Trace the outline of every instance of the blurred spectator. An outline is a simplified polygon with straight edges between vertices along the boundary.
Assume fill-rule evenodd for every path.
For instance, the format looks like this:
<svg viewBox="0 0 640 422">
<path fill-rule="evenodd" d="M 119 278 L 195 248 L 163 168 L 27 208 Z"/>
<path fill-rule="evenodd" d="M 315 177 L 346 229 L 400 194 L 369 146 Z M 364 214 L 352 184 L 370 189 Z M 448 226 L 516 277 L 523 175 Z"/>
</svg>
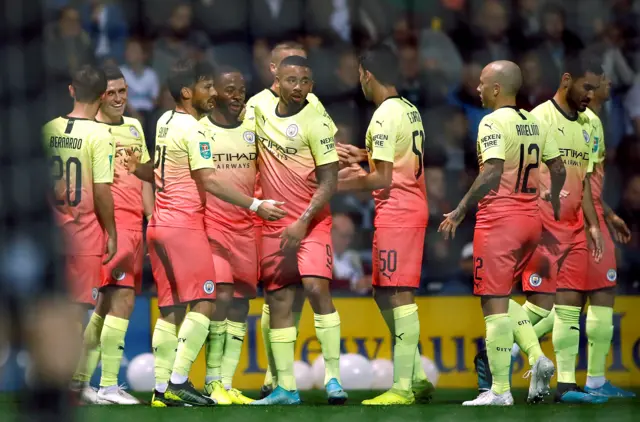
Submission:
<svg viewBox="0 0 640 422">
<path fill-rule="evenodd" d="M 125 44 L 128 34 L 127 23 L 120 5 L 116 2 L 110 2 L 106 0 L 86 0 L 82 10 L 82 21 L 83 27 L 90 36 L 95 47 L 95 55 L 98 60 L 102 61 L 107 58 L 112 58 L 119 64 L 123 63 L 124 57 Z"/>
<path fill-rule="evenodd" d="M 583 47 L 582 41 L 573 32 L 566 28 L 566 15 L 564 9 L 560 6 L 553 4 L 548 4 L 543 11 L 542 17 L 543 27 L 541 43 L 537 50 L 540 62 L 545 64 L 542 74 L 542 81 L 545 87 L 555 91 L 559 83 L 561 73 L 563 69 L 565 57 L 577 54 Z"/>
<path fill-rule="evenodd" d="M 65 7 L 60 10 L 58 21 L 50 24 L 45 35 L 46 53 L 47 65 L 53 75 L 67 80 L 74 71 L 85 64 L 92 63 L 94 60 L 93 50 L 90 39 L 87 33 L 82 30 L 80 19 L 80 14 L 76 9 L 69 7 Z"/>
<path fill-rule="evenodd" d="M 420 32 L 419 44 L 419 48 L 421 67 L 425 70 L 427 81 L 427 88 L 430 94 L 430 103 L 437 103 L 444 99 L 450 90 L 457 88 L 461 81 L 463 64 L 461 55 L 456 46 L 446 33 L 440 31 L 435 29 L 427 29 Z"/>
<path fill-rule="evenodd" d="M 455 180 L 460 180 L 461 175 L 467 167 L 476 165 L 476 157 L 475 142 L 469 138 L 468 123 L 463 110 L 459 107 L 447 105 L 430 111 L 425 117 L 426 121 L 431 122 L 425 129 L 427 133 L 427 140 L 425 156 L 425 166 L 441 165 Z"/>
<path fill-rule="evenodd" d="M 304 11 L 303 3 L 296 0 L 249 0 L 249 12 L 250 18 L 249 28 L 253 37 L 257 42 L 270 44 L 285 39 L 295 39 L 302 34 L 303 27 Z"/>
<path fill-rule="evenodd" d="M 401 80 L 398 86 L 399 94 L 407 99 L 414 104 L 417 108 L 422 109 L 427 105 L 427 99 L 425 85 L 425 80 L 421 71 L 420 62 L 416 43 L 407 43 L 399 46 L 398 54 Z"/>
<path fill-rule="evenodd" d="M 463 70 L 463 75 L 462 86 L 451 94 L 449 98 L 451 104 L 461 107 L 464 111 L 468 122 L 469 134 L 470 139 L 475 143 L 480 122 L 484 116 L 490 113 L 490 110 L 485 110 L 482 105 L 477 89 L 481 72 L 483 68 L 479 63 L 475 62 L 465 63 Z"/>
<path fill-rule="evenodd" d="M 209 42 L 205 34 L 193 28 L 192 19 L 192 9 L 189 3 L 183 3 L 177 5 L 172 11 L 166 26 L 163 30 L 161 36 L 155 43 L 153 51 L 153 66 L 162 84 L 166 79 L 170 68 L 176 61 L 190 57 L 196 59 L 200 59 L 203 52 L 209 48 Z"/>
<path fill-rule="evenodd" d="M 509 23 L 507 11 L 501 2 L 494 0 L 486 0 L 477 18 L 477 38 L 475 38 L 477 44 L 472 52 L 471 59 L 483 64 L 487 64 L 492 61 L 499 60 L 512 60 L 514 57 L 513 49 L 511 44 L 512 40 L 506 36 Z"/>
<path fill-rule="evenodd" d="M 623 257 L 623 268 L 625 273 L 621 281 L 628 285 L 633 285 L 636 294 L 640 289 L 638 283 L 640 280 L 640 175 L 637 174 L 629 179 L 624 190 L 622 207 L 618 211 L 618 215 L 626 222 L 632 233 L 632 240 L 626 245 L 620 245 Z"/>
<path fill-rule="evenodd" d="M 633 83 L 634 71 L 624 56 L 622 52 L 625 42 L 621 29 L 615 25 L 608 25 L 600 37 L 599 41 L 588 47 L 587 50 L 596 56 L 601 57 L 604 71 L 611 83 L 614 91 L 618 91 L 625 90 Z"/>
<path fill-rule="evenodd" d="M 130 39 L 127 44 L 125 55 L 126 64 L 120 68 L 128 85 L 128 111 L 132 116 L 141 120 L 147 137 L 151 136 L 149 131 L 148 121 L 154 109 L 159 95 L 160 85 L 156 72 L 150 67 L 146 65 L 147 59 L 145 51 L 140 40 L 134 39 Z"/>
<path fill-rule="evenodd" d="M 631 121 L 634 132 L 638 140 L 640 140 L 640 73 L 635 79 L 632 87 L 629 91 L 626 96 L 625 103 L 625 107 Z"/>
<path fill-rule="evenodd" d="M 343 144 L 349 144 L 359 146 L 360 143 L 358 141 L 355 137 L 353 126 L 345 122 L 336 122 L 336 124 L 338 131 L 335 136 L 335 142 Z"/>
<path fill-rule="evenodd" d="M 328 103 L 341 102 L 339 103 L 353 102 L 352 106 L 355 106 L 356 97 L 360 91 L 359 76 L 359 62 L 354 48 L 345 47 L 338 50 L 337 55 L 328 55 L 325 53 L 316 53 L 311 55 L 314 72 L 314 78 L 317 84 L 317 90 L 319 94 L 326 98 Z M 328 77 L 322 78 L 322 73 L 325 73 Z M 321 71 L 326 69 L 326 73 Z"/>
<path fill-rule="evenodd" d="M 345 214 L 335 214 L 333 217 L 332 232 L 333 254 L 333 279 L 332 288 L 344 289 L 348 289 L 357 294 L 362 295 L 369 293 L 371 289 L 371 276 L 365 275 L 359 252 L 353 249 L 349 249 L 355 236 L 355 227 L 353 222 L 349 216 Z"/>
<path fill-rule="evenodd" d="M 517 106 L 528 111 L 530 111 L 538 105 L 552 98 L 555 93 L 555 89 L 551 89 L 542 83 L 542 75 L 541 64 L 539 59 L 539 55 L 534 52 L 529 52 L 521 60 L 520 65 L 523 77 L 523 84 L 517 96 Z"/>
<path fill-rule="evenodd" d="M 516 52 L 521 53 L 531 49 L 535 44 L 539 36 L 541 28 L 540 10 L 541 2 L 538 0 L 516 0 L 516 5 L 513 14 L 512 22 L 508 31 L 508 35 Z"/>
<path fill-rule="evenodd" d="M 366 249 L 371 247 L 373 236 L 373 227 L 375 204 L 370 192 L 357 192 L 359 193 L 347 194 L 340 193 L 333 196 L 331 200 L 331 209 L 333 213 L 347 214 L 354 222 L 359 229 L 358 235 L 352 246 L 356 249 Z"/>
<path fill-rule="evenodd" d="M 447 184 L 444 169 L 441 167 L 426 167 L 424 171 L 426 185 L 427 187 L 428 203 L 430 219 L 430 225 L 442 219 L 442 215 L 453 210 L 451 203 L 447 197 Z"/>
</svg>

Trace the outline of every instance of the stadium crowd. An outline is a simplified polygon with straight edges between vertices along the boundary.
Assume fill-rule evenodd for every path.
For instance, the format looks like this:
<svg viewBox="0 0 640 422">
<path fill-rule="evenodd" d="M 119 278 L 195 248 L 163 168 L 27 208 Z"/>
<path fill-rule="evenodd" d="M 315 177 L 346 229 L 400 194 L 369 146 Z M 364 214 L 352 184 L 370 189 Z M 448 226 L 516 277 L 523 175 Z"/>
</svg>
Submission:
<svg viewBox="0 0 640 422">
<path fill-rule="evenodd" d="M 402 75 L 401 94 L 421 109 L 427 137 L 425 169 L 430 215 L 423 264 L 421 294 L 470 294 L 472 290 L 472 240 L 474 220 L 469 214 L 454 241 L 445 241 L 436 231 L 445 214 L 454 208 L 477 174 L 476 139 L 478 123 L 489 111 L 483 109 L 476 91 L 481 68 L 493 60 L 508 59 L 519 63 L 525 76 L 519 106 L 528 110 L 553 97 L 565 56 L 587 49 L 602 57 L 605 71 L 612 82 L 612 97 L 603 114 L 608 155 L 604 198 L 628 224 L 633 234 L 631 242 L 618 248 L 619 292 L 640 293 L 640 168 L 634 164 L 640 161 L 640 17 L 639 0 L 424 0 L 145 0 L 137 2 L 122 0 L 49 0 L 50 22 L 46 30 L 47 63 L 58 95 L 49 103 L 51 114 L 71 108 L 71 97 L 63 104 L 70 74 L 84 64 L 114 62 L 120 66 L 129 86 L 129 114 L 143 122 L 149 151 L 153 151 L 156 119 L 175 105 L 164 84 L 170 66 L 179 59 L 191 57 L 234 66 L 243 72 L 249 87 L 247 98 L 270 85 L 272 76 L 269 70 L 270 49 L 277 41 L 296 40 L 305 44 L 316 76 L 314 89 L 338 127 L 338 141 L 364 147 L 364 133 L 374 108 L 360 92 L 357 57 L 360 49 L 378 42 L 388 42 L 398 53 Z M 335 246 L 335 288 L 350 294 L 368 294 L 370 288 L 371 246 L 374 205 L 370 195 L 336 195 L 332 201 L 334 215 L 333 241 Z M 145 274 L 147 288 L 153 285 L 149 268 Z"/>
</svg>

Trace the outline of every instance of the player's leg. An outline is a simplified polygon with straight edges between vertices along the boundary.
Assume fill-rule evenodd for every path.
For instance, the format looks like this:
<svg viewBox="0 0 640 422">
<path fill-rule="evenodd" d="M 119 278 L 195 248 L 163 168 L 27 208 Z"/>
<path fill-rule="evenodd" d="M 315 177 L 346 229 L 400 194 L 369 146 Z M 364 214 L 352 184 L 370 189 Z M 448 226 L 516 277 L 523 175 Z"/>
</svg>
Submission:
<svg viewBox="0 0 640 422">
<path fill-rule="evenodd" d="M 330 231 L 315 229 L 310 232 L 302 242 L 297 254 L 298 265 L 305 294 L 314 313 L 314 322 L 316 334 L 321 346 L 325 367 L 325 375 L 324 382 L 329 404 L 343 404 L 349 398 L 341 385 L 339 365 L 340 355 L 340 317 L 334 306 L 330 289 L 330 282 L 332 278 L 332 272 L 333 256 Z"/>
<path fill-rule="evenodd" d="M 118 377 L 125 345 L 125 337 L 129 324 L 129 320 L 134 308 L 136 292 L 140 290 L 143 253 L 143 241 L 141 232 L 121 230 L 118 237 L 118 252 L 112 261 L 103 268 L 103 278 L 101 292 L 109 306 L 108 312 L 105 318 L 100 340 L 100 345 L 102 357 L 102 373 L 98 395 L 101 400 L 119 404 L 139 404 L 138 400 L 118 386 Z"/>
<path fill-rule="evenodd" d="M 599 403 L 607 401 L 606 397 L 593 396 L 584 392 L 577 387 L 575 375 L 577 354 L 579 350 L 580 328 L 580 315 L 586 299 L 584 291 L 587 277 L 587 266 L 589 257 L 585 240 L 571 245 L 564 260 L 560 264 L 558 276 L 555 310 L 555 318 L 552 336 L 558 371 L 558 382 L 555 398 L 556 402 L 571 403 Z"/>
<path fill-rule="evenodd" d="M 223 386 L 227 391 L 233 404 L 251 404 L 254 400 L 243 395 L 241 391 L 233 387 L 232 381 L 239 362 L 242 349 L 243 342 L 246 335 L 247 326 L 246 322 L 249 311 L 249 298 L 234 298 L 228 313 L 227 324 L 227 328 L 224 351 L 222 359 L 222 369 L 221 374 Z"/>
<path fill-rule="evenodd" d="M 186 313 L 186 306 L 181 305 L 169 306 L 162 306 L 160 301 L 161 295 L 159 290 L 158 294 L 160 315 L 155 324 L 152 336 L 152 349 L 154 356 L 154 364 L 155 386 L 151 402 L 151 406 L 161 408 L 165 407 L 184 406 L 179 397 L 174 397 L 171 393 L 167 391 L 169 381 L 175 360 L 176 352 L 178 345 L 177 328 L 184 320 Z"/>
<path fill-rule="evenodd" d="M 492 231 L 488 228 L 475 228 L 473 245 L 474 253 L 474 294 L 480 296 L 486 330 L 486 350 L 488 363 L 492 377 L 492 384 L 490 389 L 481 393 L 476 399 L 464 402 L 464 406 L 508 406 L 513 404 L 513 400 L 510 390 L 510 378 L 511 352 L 514 340 L 513 325 L 508 313 L 509 303 L 516 261 L 511 251 L 520 248 L 522 243 L 512 237 L 503 236 L 499 238 L 494 233 L 503 227 L 492 227 Z M 513 246 L 507 243 L 513 241 Z"/>
<path fill-rule="evenodd" d="M 362 402 L 368 405 L 407 404 L 430 401 L 433 390 L 433 386 L 428 380 L 422 366 L 418 348 L 420 329 L 417 306 L 414 300 L 414 291 L 420 285 L 421 265 L 425 231 L 420 229 L 405 229 L 384 228 L 375 230 L 373 244 L 373 276 L 374 298 L 394 338 L 394 382 L 392 389 L 375 398 Z"/>
</svg>

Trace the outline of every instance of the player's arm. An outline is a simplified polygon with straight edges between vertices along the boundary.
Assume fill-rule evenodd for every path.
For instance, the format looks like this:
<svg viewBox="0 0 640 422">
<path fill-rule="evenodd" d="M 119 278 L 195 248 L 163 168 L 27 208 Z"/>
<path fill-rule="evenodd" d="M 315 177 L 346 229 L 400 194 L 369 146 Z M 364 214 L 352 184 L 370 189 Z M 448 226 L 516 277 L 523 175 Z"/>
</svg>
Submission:
<svg viewBox="0 0 640 422">
<path fill-rule="evenodd" d="M 617 215 L 605 201 L 601 197 L 601 202 L 603 209 L 604 215 L 604 219 L 609 229 L 613 235 L 615 240 L 620 243 L 627 244 L 631 239 L 631 232 L 624 220 Z"/>
<path fill-rule="evenodd" d="M 560 152 L 558 148 L 556 138 L 551 134 L 554 133 L 547 127 L 547 132 L 545 135 L 545 141 L 542 153 L 542 160 L 549 170 L 551 185 L 548 198 L 544 197 L 542 198 L 550 201 L 552 205 L 554 213 L 554 217 L 556 221 L 560 221 L 560 197 L 566 178 L 566 169 L 562 160 Z M 538 126 L 544 128 L 543 124 Z"/>
<path fill-rule="evenodd" d="M 468 209 L 483 198 L 493 190 L 497 190 L 504 170 L 505 150 L 505 140 L 504 133 L 498 122 L 489 118 L 484 118 L 480 124 L 477 141 L 482 162 L 482 170 L 477 177 L 468 191 L 455 209 L 451 212 L 444 215 L 445 219 L 439 227 L 438 231 L 443 233 L 444 238 L 454 237 L 457 226 L 461 223 Z"/>
<path fill-rule="evenodd" d="M 117 251 L 117 235 L 114 208 L 114 202 L 111 190 L 111 185 L 113 181 L 114 173 L 113 159 L 115 155 L 115 142 L 108 132 L 105 131 L 105 136 L 98 136 L 92 140 L 91 156 L 94 208 L 97 218 L 107 234 L 107 255 L 104 261 L 106 265 L 115 255 Z"/>
<path fill-rule="evenodd" d="M 203 186 L 206 191 L 224 201 L 243 208 L 256 212 L 262 219 L 274 221 L 284 217 L 286 212 L 277 207 L 278 204 L 273 201 L 265 201 L 250 197 L 232 188 L 217 176 L 210 154 L 211 148 L 210 143 L 205 136 L 205 131 L 195 129 L 189 132 L 189 138 L 186 143 L 192 177 Z M 207 148 L 203 149 L 205 143 Z"/>
<path fill-rule="evenodd" d="M 143 180 L 142 189 L 143 211 L 146 218 L 149 221 L 153 213 L 154 203 L 155 198 L 154 197 L 153 183 L 152 183 Z M 141 155 L 140 162 L 145 163 L 151 162 L 149 153 L 146 145 L 146 141 L 142 127 L 138 126 L 138 130 L 141 135 L 141 144 L 142 146 L 141 151 Z"/>
<path fill-rule="evenodd" d="M 371 147 L 371 158 L 374 163 L 374 169 L 368 173 L 359 172 L 354 176 L 344 180 L 340 180 L 338 186 L 338 191 L 372 191 L 391 187 L 395 154 L 395 149 L 399 131 L 398 124 L 394 116 L 386 116 L 383 118 L 376 118 L 375 114 L 372 119 L 375 123 L 369 129 L 372 142 Z M 357 151 L 353 152 L 349 151 L 349 156 L 356 156 Z"/>
</svg>

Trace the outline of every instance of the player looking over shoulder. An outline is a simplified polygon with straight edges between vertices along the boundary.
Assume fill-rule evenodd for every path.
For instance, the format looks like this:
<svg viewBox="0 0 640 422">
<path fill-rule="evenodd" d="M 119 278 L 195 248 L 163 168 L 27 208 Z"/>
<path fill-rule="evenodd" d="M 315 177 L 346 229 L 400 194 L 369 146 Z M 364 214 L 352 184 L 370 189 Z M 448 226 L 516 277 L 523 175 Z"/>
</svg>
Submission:
<svg viewBox="0 0 640 422">
<path fill-rule="evenodd" d="M 514 281 L 519 280 L 541 238 L 542 224 L 538 209 L 539 191 L 539 167 L 542 161 L 549 167 L 551 175 L 551 189 L 546 199 L 551 201 L 556 219 L 560 216 L 560 192 L 566 176 L 566 171 L 553 137 L 547 136 L 547 127 L 541 124 L 531 113 L 517 108 L 515 98 L 522 84 L 522 74 L 515 62 L 497 61 L 486 66 L 482 71 L 478 88 L 483 106 L 494 110 L 480 122 L 477 146 L 480 174 L 455 210 L 446 215 L 439 228 L 446 239 L 455 236 L 455 231 L 471 205 L 478 203 L 474 236 L 474 294 L 480 296 L 486 327 L 486 352 L 493 379 L 491 388 L 481 393 L 475 400 L 464 402 L 464 406 L 513 405 L 510 383 L 511 348 L 515 339 L 527 355 L 531 366 L 531 380 L 527 402 L 531 403 L 540 402 L 549 391 L 549 382 L 554 373 L 553 363 L 545 357 L 526 313 L 519 304 L 509 299 Z"/>
<path fill-rule="evenodd" d="M 220 404 L 248 404 L 253 401 L 232 387 L 232 379 L 238 364 L 247 327 L 246 321 L 249 310 L 249 300 L 255 298 L 258 278 L 258 258 L 253 216 L 251 212 L 220 200 L 208 193 L 204 221 L 215 268 L 216 306 L 211 319 L 206 346 L 206 362 L 207 368 L 205 391 Z M 212 155 L 218 178 L 237 190 L 253 197 L 256 173 L 257 148 L 252 123 L 239 120 L 239 114 L 243 110 L 246 92 L 245 81 L 241 73 L 234 68 L 222 67 L 217 70 L 214 86 L 217 92 L 216 103 L 210 114 L 202 118 L 200 123 L 210 131 L 212 138 Z"/>
<path fill-rule="evenodd" d="M 87 65 L 82 67 L 73 75 L 69 91 L 74 100 L 73 110 L 66 116 L 56 118 L 43 125 L 43 141 L 49 156 L 52 177 L 54 184 L 51 197 L 56 220 L 65 238 L 66 269 L 70 295 L 75 308 L 75 323 L 80 334 L 87 310 L 95 305 L 98 294 L 102 265 L 110 262 L 117 253 L 117 235 L 114 214 L 114 203 L 110 185 L 113 181 L 114 140 L 108 129 L 94 121 L 107 86 L 107 81 L 103 71 Z M 83 356 L 99 342 L 99 334 L 94 331 L 95 327 L 90 323 L 86 328 L 84 337 L 85 341 Z M 72 389 L 81 390 L 84 397 L 95 396 L 86 381 L 72 383 Z M 85 358 L 78 365 L 83 368 Z M 105 257 L 105 244 L 108 253 Z"/>
<path fill-rule="evenodd" d="M 593 124 L 595 132 L 593 137 L 592 158 L 590 162 L 592 167 L 591 186 L 594 203 L 603 235 L 604 245 L 603 258 L 599 263 L 592 259 L 588 259 L 587 285 L 590 295 L 590 304 L 587 311 L 586 328 L 587 338 L 589 342 L 587 376 L 585 392 L 595 395 L 611 397 L 634 398 L 635 394 L 612 385 L 605 377 L 606 362 L 613 335 L 613 306 L 615 298 L 615 287 L 617 279 L 617 269 L 613 236 L 617 242 L 626 243 L 630 241 L 631 233 L 624 221 L 605 203 L 602 194 L 605 173 L 604 169 L 606 154 L 603 124 L 598 116 L 605 102 L 609 99 L 611 83 L 605 76 L 585 112 Z"/>
<path fill-rule="evenodd" d="M 150 160 L 142 127 L 138 120 L 123 116 L 127 103 L 128 86 L 118 67 L 110 66 L 104 69 L 107 80 L 107 89 L 101 106 L 96 116 L 96 121 L 104 124 L 114 137 L 116 150 L 114 163 L 115 171 L 114 181 L 111 187 L 114 200 L 115 221 L 117 225 L 118 241 L 118 252 L 111 261 L 104 266 L 102 281 L 95 311 L 92 315 L 89 324 L 93 338 L 84 342 L 97 346 L 88 351 L 86 365 L 78 370 L 74 377 L 75 382 L 88 383 L 100 359 L 102 363 L 101 387 L 97 394 L 91 389 L 84 395 L 84 400 L 94 404 L 136 404 L 140 402 L 118 386 L 117 379 L 124 349 L 124 340 L 135 299 L 135 294 L 140 292 L 142 276 L 143 258 L 143 249 L 142 222 L 144 215 L 151 216 L 153 208 L 153 189 L 150 183 L 141 181 L 128 173 L 124 165 L 125 149 L 132 148 L 142 163 Z"/>
<path fill-rule="evenodd" d="M 204 226 L 205 200 L 207 192 L 237 206 L 255 211 L 263 218 L 273 221 L 283 217 L 286 213 L 270 203 L 258 200 L 235 190 L 218 178 L 212 158 L 211 133 L 197 121 L 212 109 L 214 94 L 214 67 L 204 62 L 194 63 L 188 60 L 179 62 L 171 69 L 168 82 L 169 89 L 176 103 L 176 108 L 167 112 L 158 120 L 154 163 L 140 164 L 130 149 L 126 162 L 129 171 L 144 181 L 152 182 L 155 176 L 156 195 L 155 208 L 146 233 L 153 273 L 157 286 L 160 315 L 155 327 L 152 342 L 155 358 L 156 386 L 151 405 L 155 407 L 178 405 L 205 406 L 215 404 L 215 400 L 198 392 L 189 381 L 188 374 L 209 333 L 210 317 L 214 313 L 215 270 Z M 176 337 L 176 327 L 182 323 Z M 191 309 L 185 316 L 187 304 Z"/>
<path fill-rule="evenodd" d="M 340 384 L 339 362 L 340 352 L 340 318 L 334 307 L 330 290 L 333 258 L 331 243 L 331 216 L 328 203 L 336 188 L 339 165 L 330 121 L 307 102 L 306 98 L 313 85 L 312 73 L 306 58 L 299 56 L 290 56 L 280 63 L 276 76 L 279 89 L 279 102 L 274 105 L 267 104 L 255 107 L 255 122 L 259 153 L 258 162 L 262 192 L 266 196 L 286 203 L 283 207 L 289 215 L 278 222 L 265 221 L 262 231 L 261 254 L 261 278 L 266 289 L 270 315 L 269 338 L 277 372 L 277 386 L 270 395 L 251 404 L 259 405 L 278 404 L 300 404 L 293 372 L 294 350 L 297 331 L 292 310 L 300 280 L 314 312 L 316 334 L 321 344 L 325 367 L 325 386 L 329 404 L 343 404 L 348 397 Z"/>
<path fill-rule="evenodd" d="M 280 90 L 276 78 L 277 70 L 282 60 L 291 56 L 300 56 L 306 58 L 307 54 L 303 45 L 297 42 L 289 41 L 276 44 L 271 53 L 270 69 L 274 79 L 272 85 L 252 97 L 248 100 L 245 108 L 246 114 L 240 118 L 255 123 L 255 108 L 259 106 L 264 109 L 275 108 L 278 103 Z M 261 318 L 261 332 L 268 360 L 268 364 L 261 392 L 261 398 L 267 397 L 277 385 L 277 380 L 272 376 L 273 356 L 269 342 L 270 318 L 268 305 L 265 301 Z M 333 135 L 337 132 L 337 128 L 316 95 L 310 92 L 306 99 L 312 107 L 327 119 Z M 294 319 L 296 330 L 299 323 L 305 299 L 304 289 L 297 289 L 293 309 Z M 262 230 L 262 219 L 254 219 L 254 228 L 259 246 Z M 260 175 L 258 171 L 256 178 L 255 197 L 261 197 Z M 265 299 L 268 293 L 265 289 Z M 260 256 L 260 249 L 257 254 Z"/>
<path fill-rule="evenodd" d="M 568 403 L 603 403 L 607 398 L 589 395 L 578 388 L 575 381 L 575 370 L 580 338 L 579 323 L 582 306 L 587 296 L 591 296 L 591 304 L 603 297 L 601 292 L 594 291 L 592 296 L 588 284 L 588 259 L 600 262 L 603 252 L 603 239 L 591 191 L 590 162 L 596 154 L 592 153 L 595 131 L 592 121 L 585 112 L 601 83 L 603 71 L 599 60 L 588 56 L 567 57 L 559 88 L 553 98 L 535 108 L 532 113 L 544 125 L 548 126 L 549 136 L 555 138 L 567 171 L 567 176 L 563 189 L 566 193 L 559 220 L 553 218 L 553 213 L 549 204 L 543 201 L 539 202 L 543 225 L 542 240 L 524 273 L 522 283 L 527 300 L 524 306 L 539 338 L 553 329 L 552 339 L 556 355 L 558 382 L 555 401 Z M 541 190 L 546 190 L 549 183 L 549 173 L 546 166 L 542 166 L 540 173 Z M 589 257 L 589 244 L 593 250 Z M 551 311 L 554 307 L 555 321 Z"/>
<path fill-rule="evenodd" d="M 366 98 L 377 106 L 367 129 L 365 155 L 354 148 L 341 147 L 341 158 L 346 158 L 345 166 L 367 157 L 371 171 L 367 172 L 357 165 L 340 172 L 339 191 L 368 191 L 373 193 L 376 209 L 372 259 L 374 298 L 395 340 L 394 349 L 394 383 L 390 390 L 375 398 L 363 401 L 364 405 L 407 405 L 417 402 L 429 402 L 434 386 L 429 382 L 423 369 L 418 348 L 420 327 L 417 304 L 414 299 L 415 289 L 419 287 L 425 234 L 428 220 L 428 208 L 423 170 L 424 130 L 420 113 L 412 103 L 398 95 L 396 86 L 399 76 L 396 56 L 388 46 L 379 46 L 369 50 L 361 57 L 359 70 L 361 87 Z"/>
</svg>

